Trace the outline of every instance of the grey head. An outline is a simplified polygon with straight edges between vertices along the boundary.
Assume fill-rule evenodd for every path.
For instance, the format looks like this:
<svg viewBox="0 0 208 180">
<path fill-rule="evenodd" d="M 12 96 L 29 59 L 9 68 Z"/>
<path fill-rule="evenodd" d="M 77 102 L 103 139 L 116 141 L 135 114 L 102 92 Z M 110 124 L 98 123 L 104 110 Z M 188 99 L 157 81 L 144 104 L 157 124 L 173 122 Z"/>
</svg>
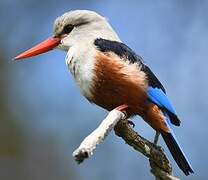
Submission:
<svg viewBox="0 0 208 180">
<path fill-rule="evenodd" d="M 54 27 L 53 31 L 54 37 L 60 37 L 62 38 L 62 42 L 59 46 L 59 48 L 63 50 L 68 51 L 69 48 L 77 44 L 84 43 L 93 43 L 94 40 L 98 38 L 102 38 L 110 40 L 120 41 L 119 37 L 117 35 L 109 24 L 105 18 L 93 11 L 85 10 L 73 10 L 75 11 L 70 11 L 66 13 L 59 17 L 55 20 Z"/>
</svg>

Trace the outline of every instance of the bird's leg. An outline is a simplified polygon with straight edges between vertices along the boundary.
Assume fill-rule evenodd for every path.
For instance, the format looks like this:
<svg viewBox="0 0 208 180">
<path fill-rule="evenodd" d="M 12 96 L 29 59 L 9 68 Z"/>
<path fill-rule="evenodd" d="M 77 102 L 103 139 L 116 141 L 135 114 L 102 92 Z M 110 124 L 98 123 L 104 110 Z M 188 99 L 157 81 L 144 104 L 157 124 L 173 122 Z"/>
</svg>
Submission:
<svg viewBox="0 0 208 180">
<path fill-rule="evenodd" d="M 156 132 L 154 139 L 154 144 L 157 145 L 159 138 L 160 133 L 157 131 Z"/>
<path fill-rule="evenodd" d="M 125 113 L 125 114 L 127 117 L 126 110 L 128 107 L 128 105 L 124 104 L 122 105 L 117 107 L 116 109 L 124 113 Z M 134 129 L 135 125 L 134 122 L 130 120 L 127 120 L 129 125 L 131 125 Z"/>
<path fill-rule="evenodd" d="M 125 117 L 127 117 L 127 113 L 126 110 L 128 107 L 128 105 L 124 104 L 122 105 L 121 105 L 115 108 L 116 110 L 120 111 L 125 114 Z M 120 136 L 119 131 L 118 129 L 117 131 L 117 126 L 115 126 L 114 129 L 115 134 L 118 136 Z M 133 122 L 127 121 L 131 123 L 128 124 L 133 124 Z"/>
<path fill-rule="evenodd" d="M 115 109 L 124 113 L 126 113 L 126 109 L 128 108 L 128 105 L 124 104 L 122 105 L 121 105 L 115 108 Z"/>
</svg>

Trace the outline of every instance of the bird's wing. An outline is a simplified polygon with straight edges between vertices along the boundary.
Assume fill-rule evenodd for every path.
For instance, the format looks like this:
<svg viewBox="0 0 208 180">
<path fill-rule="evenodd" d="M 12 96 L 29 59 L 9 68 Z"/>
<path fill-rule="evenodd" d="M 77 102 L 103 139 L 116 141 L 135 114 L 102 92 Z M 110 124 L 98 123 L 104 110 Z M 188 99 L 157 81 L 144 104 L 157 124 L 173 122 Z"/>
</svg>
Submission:
<svg viewBox="0 0 208 180">
<path fill-rule="evenodd" d="M 165 89 L 162 84 L 157 78 L 151 70 L 145 63 L 144 65 L 143 59 L 139 56 L 130 48 L 126 45 L 120 42 L 103 39 L 99 38 L 100 39 L 96 39 L 94 43 L 97 48 L 102 52 L 106 53 L 107 52 L 113 52 L 124 60 L 128 60 L 131 63 L 138 63 L 141 68 L 142 71 L 144 71 L 147 77 L 148 82 L 149 86 L 147 90 L 147 94 L 149 98 L 149 100 L 158 106 L 163 110 L 165 110 L 168 114 L 170 118 L 172 124 L 179 126 L 180 125 L 180 121 L 177 116 L 174 108 L 166 95 L 166 93 Z"/>
<path fill-rule="evenodd" d="M 156 87 L 154 88 L 150 86 L 149 86 L 147 90 L 147 93 L 150 100 L 154 103 L 158 105 L 161 109 L 165 110 L 170 118 L 171 123 L 177 126 L 181 125 L 180 124 L 180 121 L 177 116 L 176 112 L 173 106 L 169 100 L 166 94 L 160 89 Z"/>
<path fill-rule="evenodd" d="M 98 49 L 102 52 L 113 52 L 124 60 L 128 60 L 131 63 L 137 63 L 140 65 L 142 72 L 143 70 L 146 74 L 148 79 L 149 85 L 155 88 L 157 88 L 156 87 L 160 89 L 165 93 L 165 89 L 162 84 L 153 73 L 150 68 L 146 65 L 144 63 L 142 57 L 141 57 L 134 52 L 133 50 L 123 43 L 118 42 L 116 41 L 112 41 L 103 39 L 99 38 L 101 39 L 96 39 L 94 43 Z"/>
</svg>

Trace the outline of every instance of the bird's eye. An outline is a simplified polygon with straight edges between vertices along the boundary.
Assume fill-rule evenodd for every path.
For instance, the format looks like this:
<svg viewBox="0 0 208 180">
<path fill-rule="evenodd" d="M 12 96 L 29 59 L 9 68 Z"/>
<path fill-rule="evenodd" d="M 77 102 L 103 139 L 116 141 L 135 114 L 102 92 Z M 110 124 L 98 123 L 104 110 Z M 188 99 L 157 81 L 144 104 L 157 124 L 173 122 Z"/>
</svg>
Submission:
<svg viewBox="0 0 208 180">
<path fill-rule="evenodd" d="M 65 26 L 63 30 L 63 34 L 68 34 L 73 30 L 74 26 L 70 24 L 69 24 Z"/>
</svg>

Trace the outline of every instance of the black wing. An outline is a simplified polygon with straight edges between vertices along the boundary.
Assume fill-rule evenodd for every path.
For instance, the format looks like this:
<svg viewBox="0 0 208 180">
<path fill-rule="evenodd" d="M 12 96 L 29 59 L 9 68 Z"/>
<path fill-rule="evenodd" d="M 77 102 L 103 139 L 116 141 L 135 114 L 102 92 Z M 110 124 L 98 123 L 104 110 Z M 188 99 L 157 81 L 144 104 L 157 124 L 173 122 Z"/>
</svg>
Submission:
<svg viewBox="0 0 208 180">
<path fill-rule="evenodd" d="M 148 66 L 143 63 L 143 59 L 139 56 L 131 49 L 126 45 L 122 43 L 116 41 L 112 41 L 103 39 L 99 38 L 101 39 L 96 39 L 94 43 L 100 51 L 105 52 L 113 52 L 120 57 L 125 59 L 125 58 L 129 60 L 132 63 L 139 63 L 137 64 L 141 65 L 141 70 L 145 72 L 147 76 L 150 87 L 151 85 L 154 89 L 156 87 L 160 89 L 165 93 L 166 93 L 165 89 L 161 83 L 150 69 Z"/>
</svg>

